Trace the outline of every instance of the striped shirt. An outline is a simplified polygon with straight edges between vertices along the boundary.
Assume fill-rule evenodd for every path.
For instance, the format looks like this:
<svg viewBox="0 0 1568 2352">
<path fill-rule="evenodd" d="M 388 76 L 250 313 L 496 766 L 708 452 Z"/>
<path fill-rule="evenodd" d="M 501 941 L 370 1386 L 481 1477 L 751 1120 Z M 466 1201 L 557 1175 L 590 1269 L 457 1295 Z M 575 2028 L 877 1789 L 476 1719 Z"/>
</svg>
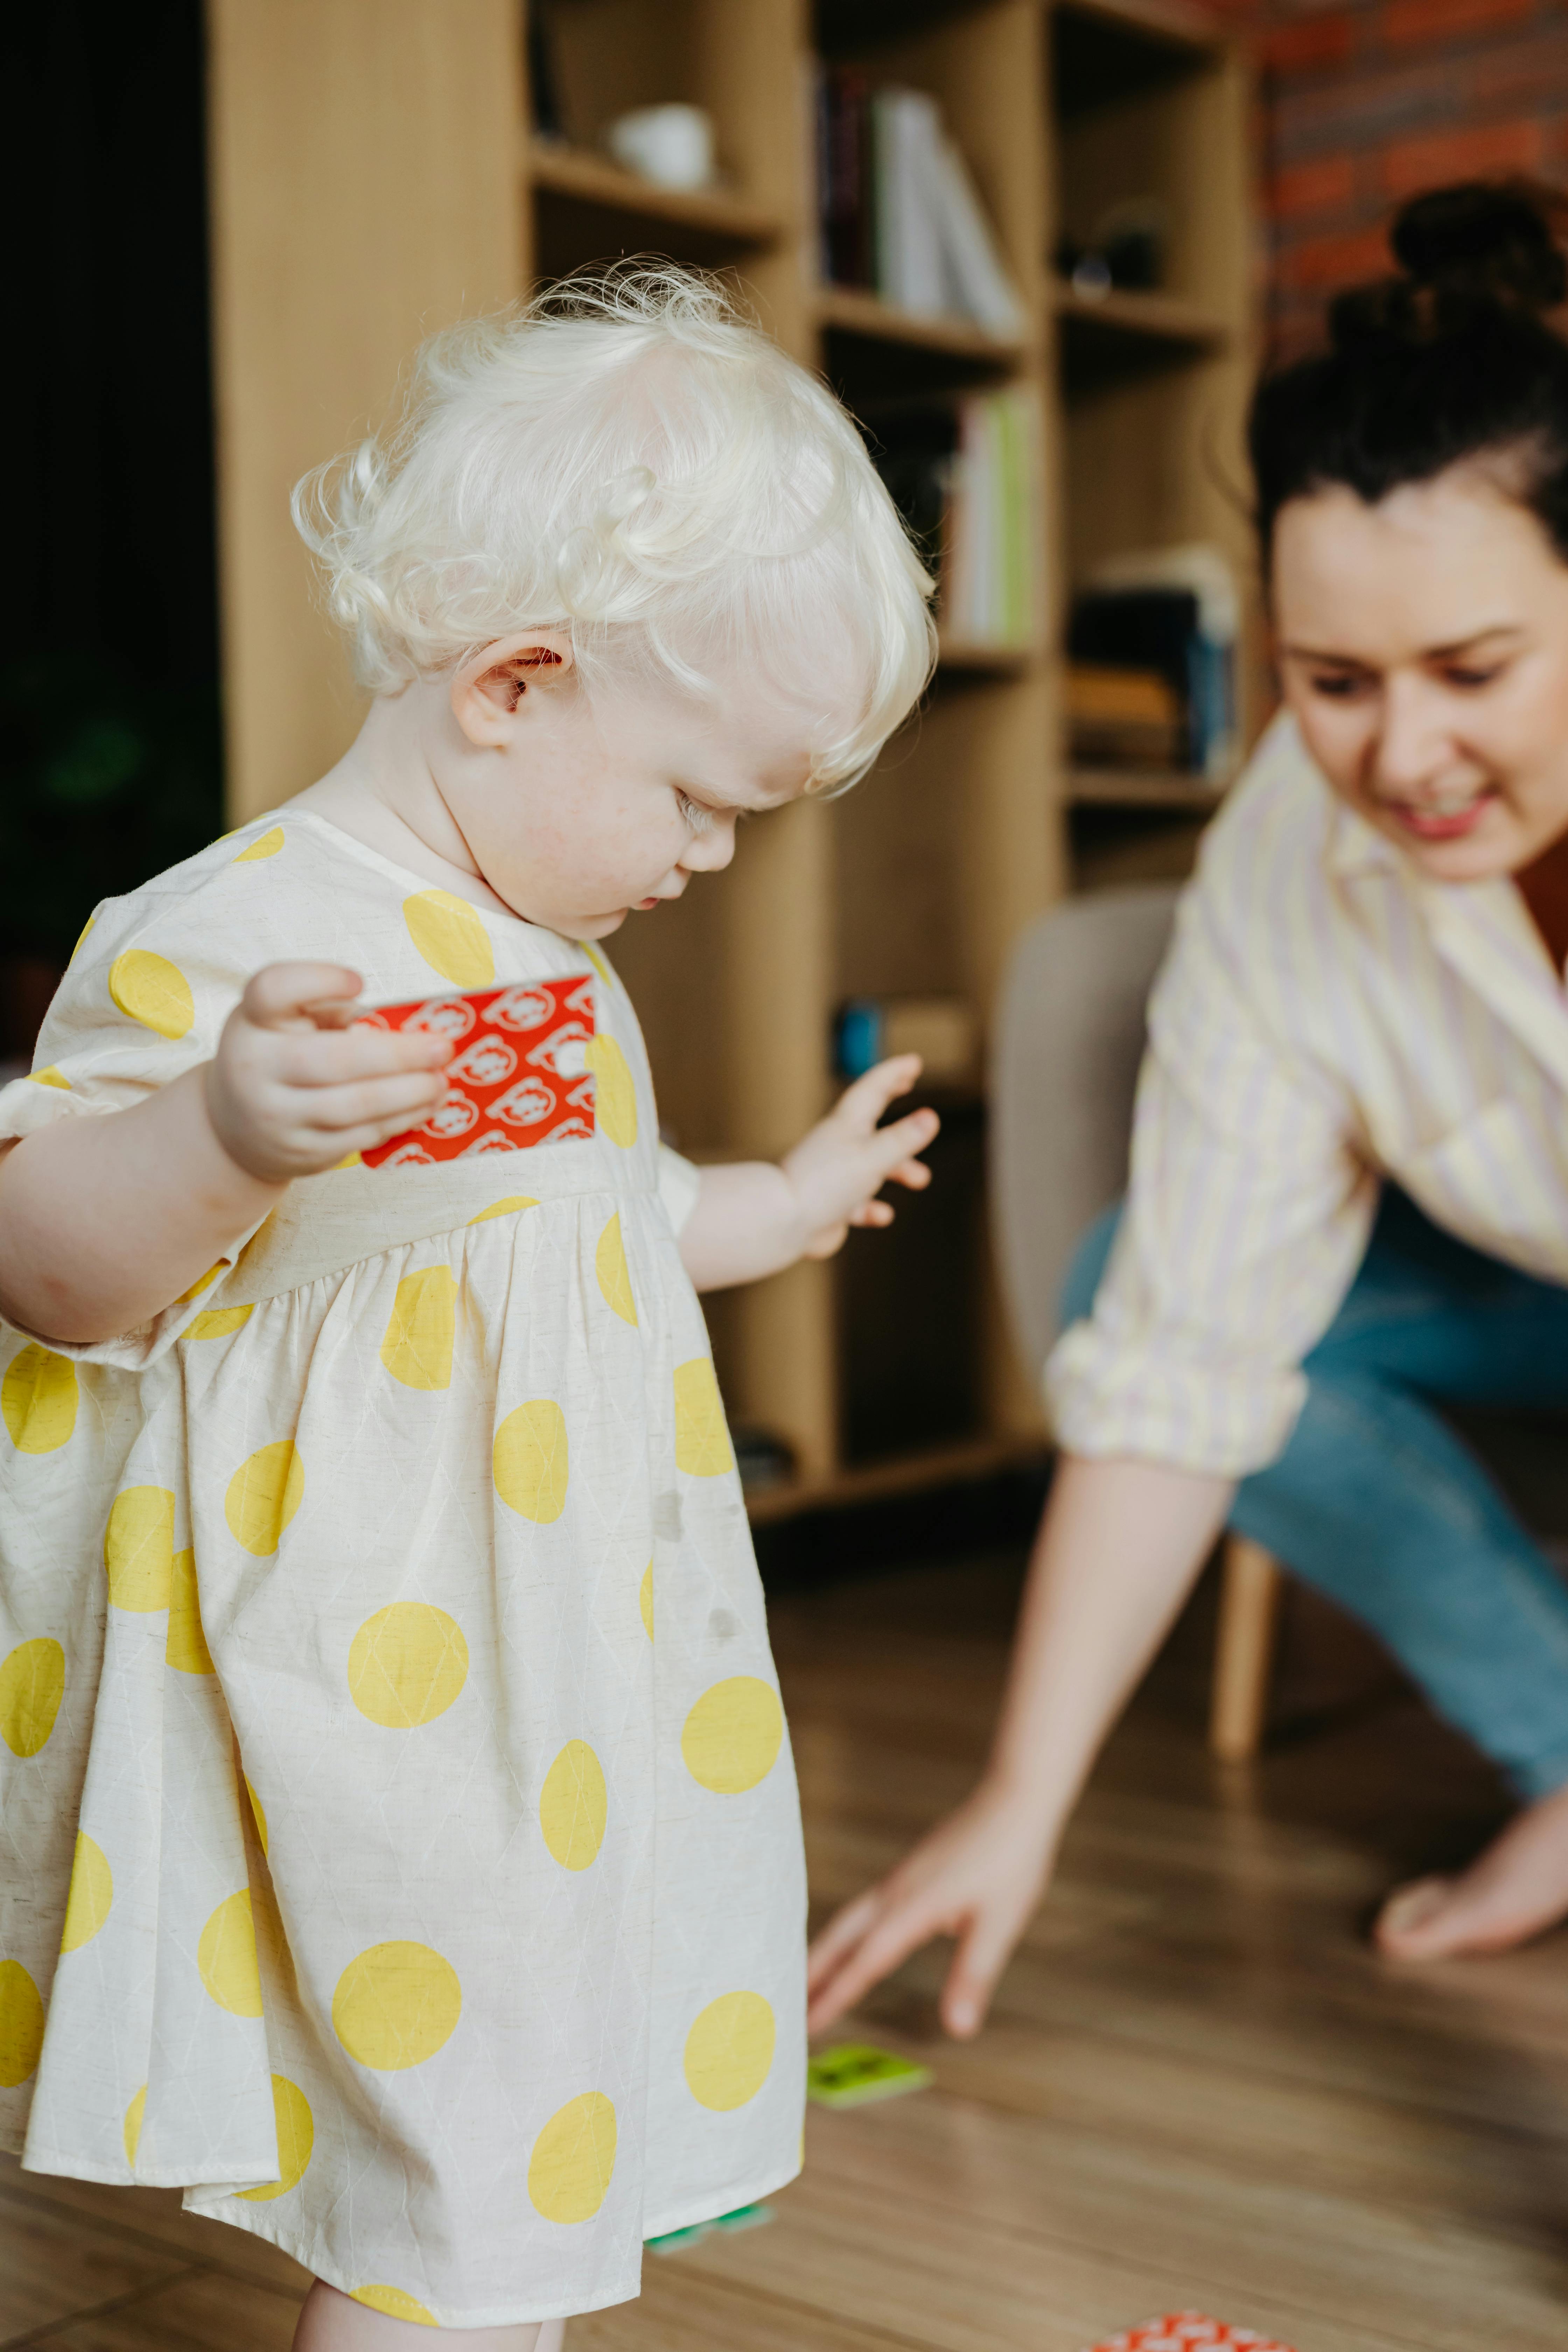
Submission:
<svg viewBox="0 0 1568 2352">
<path fill-rule="evenodd" d="M 1300 1362 L 1331 1324 L 1363 1255 L 1383 1177 L 1395 1181 L 1436 1223 L 1484 1252 L 1539 1276 L 1568 1286 L 1568 995 L 1512 880 L 1449 886 L 1432 881 L 1331 793 L 1285 715 L 1269 728 L 1243 781 L 1210 829 L 1150 1007 L 1149 1045 L 1139 1081 L 1128 1209 L 1090 1318 L 1066 1331 L 1047 1365 L 1047 1393 L 1060 1443 L 1087 1456 L 1129 1456 L 1235 1476 L 1263 1466 L 1283 1449 L 1306 1393 Z"/>
</svg>

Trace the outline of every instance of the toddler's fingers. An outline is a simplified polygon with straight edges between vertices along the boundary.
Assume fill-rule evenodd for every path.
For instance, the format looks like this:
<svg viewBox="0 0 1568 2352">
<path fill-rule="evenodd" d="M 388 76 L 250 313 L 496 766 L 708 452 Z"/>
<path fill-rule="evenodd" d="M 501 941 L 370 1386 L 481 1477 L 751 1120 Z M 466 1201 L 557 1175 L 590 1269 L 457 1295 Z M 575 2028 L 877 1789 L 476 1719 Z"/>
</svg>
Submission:
<svg viewBox="0 0 1568 2352">
<path fill-rule="evenodd" d="M 889 1127 L 878 1129 L 867 1139 L 873 1166 L 880 1170 L 877 1181 L 884 1181 L 900 1165 L 913 1160 L 918 1153 L 929 1148 L 940 1131 L 941 1121 L 935 1111 L 925 1108 L 902 1118 Z"/>
<path fill-rule="evenodd" d="M 926 1189 L 932 1181 L 932 1171 L 926 1163 L 919 1160 L 909 1160 L 889 1171 L 883 1181 L 893 1181 L 913 1190 Z"/>
<path fill-rule="evenodd" d="M 446 1092 L 445 1082 L 435 1074 L 407 1073 L 320 1090 L 310 1104 L 310 1125 L 331 1134 L 394 1118 L 407 1127 L 426 1116 Z"/>
<path fill-rule="evenodd" d="M 329 1087 L 413 1070 L 431 1070 L 444 1066 L 452 1056 L 451 1041 L 422 1031 L 396 1033 L 358 1024 L 331 1034 L 292 1034 L 274 1066 L 283 1083 L 309 1087 Z"/>
<path fill-rule="evenodd" d="M 832 1115 L 864 1131 L 874 1129 L 893 1099 L 914 1086 L 923 1066 L 918 1055 L 904 1055 L 879 1064 L 855 1082 L 844 1092 Z"/>
<path fill-rule="evenodd" d="M 895 1212 L 891 1204 L 876 1198 L 865 1202 L 852 1213 L 848 1221 L 851 1225 L 858 1227 L 886 1227 L 894 1221 Z"/>
<path fill-rule="evenodd" d="M 351 969 L 331 962 L 282 961 L 263 968 L 251 976 L 241 1000 L 241 1009 L 251 1023 L 261 1027 L 284 1027 L 314 1022 L 310 1007 L 318 1004 L 323 1009 L 356 999 L 363 986 L 362 976 Z"/>
</svg>

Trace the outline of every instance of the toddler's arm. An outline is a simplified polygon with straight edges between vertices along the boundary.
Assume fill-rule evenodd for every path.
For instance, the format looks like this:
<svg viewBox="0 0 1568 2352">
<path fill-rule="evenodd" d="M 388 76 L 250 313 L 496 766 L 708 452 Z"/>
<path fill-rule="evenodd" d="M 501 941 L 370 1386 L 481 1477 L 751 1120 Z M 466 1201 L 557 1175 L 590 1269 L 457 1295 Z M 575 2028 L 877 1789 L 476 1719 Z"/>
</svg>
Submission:
<svg viewBox="0 0 1568 2352">
<path fill-rule="evenodd" d="M 270 965 L 255 975 L 225 1027 L 215 1056 L 127 1110 L 64 1119 L 0 1150 L 0 1315 L 42 1339 L 86 1345 L 135 1329 L 182 1296 L 237 1239 L 264 1218 L 293 1177 L 318 1173 L 425 1117 L 445 1089 L 438 1070 L 451 1047 L 432 1036 L 347 1027 L 361 984 L 359 975 L 337 965 L 296 962 Z"/>
<path fill-rule="evenodd" d="M 878 1124 L 891 1101 L 912 1087 L 921 1069 L 919 1056 L 906 1055 L 880 1064 L 849 1087 L 828 1117 L 815 1126 L 781 1163 L 751 1162 L 705 1168 L 697 1203 L 681 1234 L 681 1258 L 699 1291 L 758 1280 L 806 1256 L 826 1257 L 839 1249 L 851 1225 L 882 1226 L 891 1223 L 895 1211 L 876 1196 L 889 1180 L 917 1190 L 930 1184 L 931 1171 L 917 1156 L 933 1140 L 941 1123 L 933 1110 L 920 1110 L 884 1129 Z"/>
</svg>

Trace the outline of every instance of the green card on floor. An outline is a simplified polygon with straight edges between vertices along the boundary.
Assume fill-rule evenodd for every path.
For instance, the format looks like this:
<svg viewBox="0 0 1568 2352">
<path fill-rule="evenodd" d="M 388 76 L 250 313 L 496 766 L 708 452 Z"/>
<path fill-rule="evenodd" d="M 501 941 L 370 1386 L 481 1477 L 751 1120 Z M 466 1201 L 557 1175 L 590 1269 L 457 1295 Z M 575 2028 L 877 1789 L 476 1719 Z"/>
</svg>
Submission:
<svg viewBox="0 0 1568 2352">
<path fill-rule="evenodd" d="M 931 2070 L 895 2053 L 864 2044 L 846 2044 L 821 2052 L 808 2062 L 806 2095 L 814 2102 L 833 2108 L 847 2107 L 921 2090 L 931 2084 Z"/>
</svg>

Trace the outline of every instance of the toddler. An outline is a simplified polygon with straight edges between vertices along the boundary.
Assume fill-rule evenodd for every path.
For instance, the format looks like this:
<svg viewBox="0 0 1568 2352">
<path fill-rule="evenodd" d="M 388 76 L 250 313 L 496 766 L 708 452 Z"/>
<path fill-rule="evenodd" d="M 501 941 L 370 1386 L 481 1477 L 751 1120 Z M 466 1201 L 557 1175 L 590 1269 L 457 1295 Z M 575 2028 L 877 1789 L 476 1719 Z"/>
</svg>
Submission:
<svg viewBox="0 0 1568 2352">
<path fill-rule="evenodd" d="M 695 1291 L 759 1277 L 890 1216 L 880 1186 L 923 1184 L 931 1114 L 877 1124 L 919 1065 L 874 1070 L 781 1164 L 694 1168 L 662 1147 L 636 1016 L 596 942 L 730 862 L 739 818 L 855 779 L 919 696 L 931 660 L 926 582 L 853 427 L 826 393 L 695 279 L 665 271 L 565 291 L 432 346 L 400 435 L 314 479 L 296 504 L 373 702 L 356 743 L 325 779 L 92 917 L 45 1026 L 34 1075 L 0 1093 L 0 2120 L 28 2168 L 95 2180 L 181 2185 L 187 2204 L 274 2241 L 314 2272 L 298 2347 L 395 2347 L 426 2325 L 472 2345 L 554 2347 L 564 2318 L 636 2295 L 643 2241 L 764 2197 L 798 2170 L 804 2080 L 804 1884 L 795 1793 L 744 1513 Z M 358 1016 L 422 1002 L 413 1025 Z"/>
</svg>

